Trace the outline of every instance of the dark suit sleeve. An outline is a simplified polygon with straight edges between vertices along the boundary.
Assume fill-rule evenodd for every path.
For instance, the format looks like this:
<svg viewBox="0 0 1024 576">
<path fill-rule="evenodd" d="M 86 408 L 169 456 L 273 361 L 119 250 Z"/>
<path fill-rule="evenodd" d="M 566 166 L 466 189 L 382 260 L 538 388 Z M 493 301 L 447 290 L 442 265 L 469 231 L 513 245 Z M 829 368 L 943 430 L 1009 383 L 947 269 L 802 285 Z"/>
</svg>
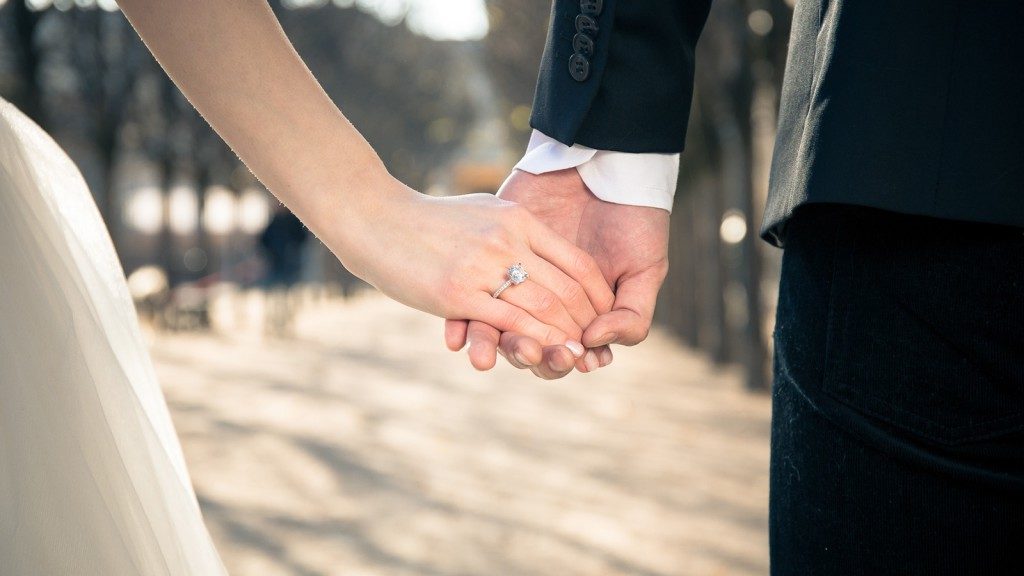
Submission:
<svg viewBox="0 0 1024 576">
<path fill-rule="evenodd" d="M 695 45 L 709 13 L 710 0 L 555 0 L 534 102 L 530 126 L 567 145 L 578 144 L 605 150 L 672 153 L 683 150 L 693 90 Z M 597 24 L 597 30 L 588 32 L 585 20 L 580 31 L 579 16 L 587 12 Z M 592 43 L 575 38 L 579 33 L 591 37 Z"/>
</svg>

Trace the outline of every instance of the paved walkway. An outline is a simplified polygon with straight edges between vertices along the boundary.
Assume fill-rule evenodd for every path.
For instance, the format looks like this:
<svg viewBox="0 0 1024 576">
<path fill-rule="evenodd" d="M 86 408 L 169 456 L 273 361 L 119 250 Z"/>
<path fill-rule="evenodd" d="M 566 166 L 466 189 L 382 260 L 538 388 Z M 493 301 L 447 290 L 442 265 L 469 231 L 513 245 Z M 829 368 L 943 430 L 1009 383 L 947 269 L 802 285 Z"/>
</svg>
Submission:
<svg viewBox="0 0 1024 576">
<path fill-rule="evenodd" d="M 159 335 L 154 342 L 154 354 L 210 529 L 233 576 L 322 575 L 368 576 L 761 575 L 768 573 L 766 516 L 769 413 L 768 398 L 743 392 L 735 375 L 719 373 L 661 333 L 636 349 L 616 349 L 616 363 L 592 376 L 576 374 L 557 382 L 540 381 L 504 365 L 486 375 L 474 372 L 463 357 L 442 347 L 441 321 L 368 294 L 346 303 L 319 304 L 300 315 L 295 340 L 261 340 L 256 329 L 233 335 Z"/>
</svg>

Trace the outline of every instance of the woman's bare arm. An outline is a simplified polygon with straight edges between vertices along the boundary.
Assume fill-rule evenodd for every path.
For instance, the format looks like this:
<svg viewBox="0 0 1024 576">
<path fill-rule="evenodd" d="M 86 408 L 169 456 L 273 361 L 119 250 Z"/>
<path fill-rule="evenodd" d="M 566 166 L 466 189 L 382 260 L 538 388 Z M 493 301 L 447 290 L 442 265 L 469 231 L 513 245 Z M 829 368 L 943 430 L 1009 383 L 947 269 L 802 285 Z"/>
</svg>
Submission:
<svg viewBox="0 0 1024 576">
<path fill-rule="evenodd" d="M 319 225 L 317 216 L 341 210 L 343 198 L 349 210 L 365 210 L 370 186 L 349 186 L 339 192 L 339 186 L 348 183 L 370 184 L 383 181 L 387 174 L 378 156 L 329 98 L 289 42 L 267 2 L 251 0 L 120 0 L 119 5 L 164 69 L 202 115 L 269 189 L 311 226 Z"/>
<path fill-rule="evenodd" d="M 401 302 L 443 317 L 481 320 L 497 328 L 530 335 L 544 344 L 569 344 L 578 351 L 582 328 L 611 305 L 612 293 L 593 259 L 516 205 L 485 195 L 438 199 L 417 194 L 391 177 L 374 151 L 328 97 L 289 42 L 266 0 L 119 0 L 121 8 L 154 55 L 189 100 L 270 191 L 292 209 L 353 272 Z M 504 280 L 502 270 L 515 262 L 525 262 L 532 275 L 528 284 L 508 291 L 499 301 L 488 294 Z"/>
</svg>

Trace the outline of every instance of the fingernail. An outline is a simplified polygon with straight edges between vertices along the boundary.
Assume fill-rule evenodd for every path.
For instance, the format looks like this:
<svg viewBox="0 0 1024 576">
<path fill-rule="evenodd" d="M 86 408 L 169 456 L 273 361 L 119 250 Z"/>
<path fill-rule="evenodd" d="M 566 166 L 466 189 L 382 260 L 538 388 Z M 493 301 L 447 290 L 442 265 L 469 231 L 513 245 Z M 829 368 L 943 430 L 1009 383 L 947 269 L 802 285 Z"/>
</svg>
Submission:
<svg viewBox="0 0 1024 576">
<path fill-rule="evenodd" d="M 571 351 L 575 358 L 579 358 L 583 356 L 586 350 L 581 343 L 571 340 L 570 340 L 565 343 L 565 347 Z"/>
<path fill-rule="evenodd" d="M 524 356 L 519 350 L 513 352 L 513 356 L 517 362 L 521 365 L 526 366 L 532 365 L 526 360 Z"/>
<path fill-rule="evenodd" d="M 606 333 L 593 341 L 592 346 L 595 347 L 607 345 L 613 342 L 617 339 L 617 333 L 611 332 L 610 333 Z"/>
<path fill-rule="evenodd" d="M 613 360 L 613 355 L 610 349 L 604 348 L 599 352 L 600 360 L 600 365 L 603 367 L 609 365 Z"/>
<path fill-rule="evenodd" d="M 563 372 L 572 368 L 572 362 L 567 360 L 564 355 L 558 354 L 548 362 L 549 368 L 555 372 Z"/>
<path fill-rule="evenodd" d="M 598 369 L 600 367 L 600 363 L 597 354 L 592 350 L 587 351 L 583 358 L 584 365 L 586 366 L 588 373 Z"/>
</svg>

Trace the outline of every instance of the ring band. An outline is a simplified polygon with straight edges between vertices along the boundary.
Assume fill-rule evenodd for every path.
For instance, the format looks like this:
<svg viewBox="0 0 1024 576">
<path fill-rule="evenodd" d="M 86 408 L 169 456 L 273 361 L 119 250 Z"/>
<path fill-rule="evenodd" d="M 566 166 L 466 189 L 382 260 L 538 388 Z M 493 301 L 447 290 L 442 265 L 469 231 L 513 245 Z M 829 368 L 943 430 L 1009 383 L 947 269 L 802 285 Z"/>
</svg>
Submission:
<svg viewBox="0 0 1024 576">
<path fill-rule="evenodd" d="M 492 295 L 493 298 L 498 298 L 503 291 L 512 286 L 523 283 L 529 276 L 525 269 L 521 263 L 517 263 L 507 268 L 507 274 L 508 278 Z"/>
</svg>

